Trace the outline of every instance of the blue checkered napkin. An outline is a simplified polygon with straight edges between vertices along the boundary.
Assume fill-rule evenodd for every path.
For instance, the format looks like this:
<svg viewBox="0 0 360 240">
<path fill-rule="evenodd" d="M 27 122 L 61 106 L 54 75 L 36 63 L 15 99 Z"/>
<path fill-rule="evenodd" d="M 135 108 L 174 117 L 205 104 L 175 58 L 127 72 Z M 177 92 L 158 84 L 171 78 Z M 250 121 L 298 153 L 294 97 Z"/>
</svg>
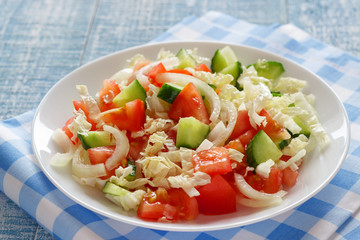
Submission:
<svg viewBox="0 0 360 240">
<path fill-rule="evenodd" d="M 88 239 L 225 239 L 339 239 L 360 239 L 360 183 L 359 179 L 360 169 L 360 132 L 359 121 L 360 103 L 359 98 L 360 88 L 360 59 L 313 39 L 293 25 L 280 25 L 276 24 L 266 27 L 248 23 L 217 12 L 210 12 L 201 18 L 189 17 L 160 36 L 153 41 L 182 40 L 219 40 L 248 45 L 277 53 L 300 63 L 320 76 L 328 82 L 341 98 L 347 110 L 351 122 L 352 136 L 349 154 L 342 168 L 333 180 L 318 194 L 300 206 L 277 217 L 258 223 L 242 227 L 218 231 L 181 233 L 153 230 L 133 226 L 112 220 L 85 209 L 68 198 L 53 186 L 40 169 L 32 151 L 30 135 L 31 124 L 35 111 L 28 112 L 15 118 L 0 122 L 0 189 L 52 234 L 58 238 L 67 239 L 73 238 Z"/>
</svg>

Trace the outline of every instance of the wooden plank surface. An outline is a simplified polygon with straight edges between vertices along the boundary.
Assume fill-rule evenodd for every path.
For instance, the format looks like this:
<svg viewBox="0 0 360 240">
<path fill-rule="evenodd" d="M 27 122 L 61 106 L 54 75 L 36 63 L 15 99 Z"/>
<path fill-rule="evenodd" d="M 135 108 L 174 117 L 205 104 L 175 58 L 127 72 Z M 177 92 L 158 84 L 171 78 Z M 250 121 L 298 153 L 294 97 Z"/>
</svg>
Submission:
<svg viewBox="0 0 360 240">
<path fill-rule="evenodd" d="M 0 106 L 0 120 L 9 118 L 37 107 L 42 98 L 53 84 L 77 67 L 99 57 L 124 48 L 146 43 L 189 15 L 200 16 L 211 10 L 216 10 L 253 23 L 268 25 L 276 22 L 284 24 L 291 22 L 306 31 L 311 35 L 326 43 L 339 47 L 355 55 L 360 57 L 360 1 L 356 0 L 261 0 L 245 1 L 231 0 L 227 1 L 195 0 L 128 0 L 124 1 L 78 0 L 53 1 L 41 0 L 12 0 L 0 0 Z M 50 235 L 2 193 L 0 193 L 0 239 L 53 239 Z"/>
</svg>

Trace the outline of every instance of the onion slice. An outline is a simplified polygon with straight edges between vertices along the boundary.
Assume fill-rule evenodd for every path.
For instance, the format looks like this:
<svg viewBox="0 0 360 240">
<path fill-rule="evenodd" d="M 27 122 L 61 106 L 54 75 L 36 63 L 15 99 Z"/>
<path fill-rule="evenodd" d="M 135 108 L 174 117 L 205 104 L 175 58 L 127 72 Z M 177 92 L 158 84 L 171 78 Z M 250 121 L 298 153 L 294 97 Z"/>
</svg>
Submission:
<svg viewBox="0 0 360 240">
<path fill-rule="evenodd" d="M 74 154 L 72 164 L 72 168 L 73 174 L 77 177 L 81 178 L 96 177 L 101 177 L 106 175 L 106 171 L 105 166 L 103 163 L 93 165 L 88 163 L 85 163 L 85 161 L 82 155 L 83 155 L 85 150 L 80 146 L 81 147 L 78 147 Z"/>
<path fill-rule="evenodd" d="M 279 197 L 277 197 L 267 200 L 257 200 L 245 198 L 237 198 L 237 203 L 238 203 L 244 206 L 249 207 L 257 208 L 270 207 L 276 206 L 281 204 L 283 200 Z"/>
<path fill-rule="evenodd" d="M 112 134 L 115 139 L 116 143 L 116 146 L 113 154 L 107 159 L 105 163 L 106 169 L 111 170 L 118 166 L 119 166 L 120 163 L 122 159 L 124 159 L 127 155 L 129 151 L 129 147 L 130 148 L 128 139 L 125 133 L 115 128 L 108 125 L 104 125 L 103 127 L 104 131 L 106 131 Z"/>
<path fill-rule="evenodd" d="M 185 85 L 189 83 L 190 82 L 192 82 L 201 93 L 201 94 L 205 95 L 205 99 L 209 102 L 211 115 L 210 114 L 210 119 L 212 122 L 216 121 L 220 113 L 221 107 L 220 100 L 218 96 L 214 90 L 206 83 L 199 79 L 189 75 L 174 73 L 161 73 L 157 75 L 157 81 L 162 83 L 169 82 L 177 83 L 181 85 Z"/>
<path fill-rule="evenodd" d="M 237 111 L 233 103 L 229 101 L 225 100 L 221 100 L 221 109 L 226 115 L 225 114 L 225 119 L 228 123 L 225 129 L 218 134 L 212 134 L 215 135 L 215 140 L 211 142 L 216 146 L 223 146 L 226 141 L 230 136 L 235 126 L 237 118 Z"/>
<path fill-rule="evenodd" d="M 283 190 L 280 190 L 279 192 L 272 194 L 270 194 L 258 191 L 252 188 L 246 181 L 243 177 L 242 175 L 235 173 L 234 175 L 236 184 L 240 192 L 250 199 L 263 200 L 270 200 L 276 198 L 281 198 L 287 194 L 287 192 Z"/>
</svg>

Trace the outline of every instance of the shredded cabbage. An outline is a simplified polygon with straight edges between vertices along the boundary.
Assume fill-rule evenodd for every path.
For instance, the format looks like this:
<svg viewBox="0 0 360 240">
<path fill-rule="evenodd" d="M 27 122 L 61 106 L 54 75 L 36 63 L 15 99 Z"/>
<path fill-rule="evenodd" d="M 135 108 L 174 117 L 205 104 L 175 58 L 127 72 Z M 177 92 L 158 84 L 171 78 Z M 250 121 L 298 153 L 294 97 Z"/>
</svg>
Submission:
<svg viewBox="0 0 360 240">
<path fill-rule="evenodd" d="M 141 200 L 145 194 L 146 192 L 143 190 L 137 190 L 133 192 L 130 192 L 122 196 L 117 196 L 109 194 L 105 194 L 106 198 L 107 198 L 113 202 L 117 205 L 121 207 L 126 211 L 135 210 L 137 210 Z"/>
</svg>

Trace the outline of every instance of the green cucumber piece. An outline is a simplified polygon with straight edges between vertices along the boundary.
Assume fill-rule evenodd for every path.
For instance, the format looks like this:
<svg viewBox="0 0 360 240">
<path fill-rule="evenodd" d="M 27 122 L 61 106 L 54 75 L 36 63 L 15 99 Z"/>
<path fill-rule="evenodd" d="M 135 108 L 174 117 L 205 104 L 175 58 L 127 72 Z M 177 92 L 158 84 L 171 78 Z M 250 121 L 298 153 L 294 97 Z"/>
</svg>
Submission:
<svg viewBox="0 0 360 240">
<path fill-rule="evenodd" d="M 233 76 L 233 81 L 230 83 L 235 86 L 239 85 L 237 81 L 237 80 L 242 72 L 241 62 L 237 61 L 232 64 L 226 67 L 219 72 L 220 73 L 225 74 L 229 74 Z"/>
<path fill-rule="evenodd" d="M 89 131 L 86 136 L 79 133 L 77 135 L 84 149 L 86 150 L 90 148 L 112 145 L 110 133 L 105 131 Z"/>
<path fill-rule="evenodd" d="M 294 115 L 293 119 L 296 124 L 301 128 L 300 134 L 304 134 L 308 139 L 310 137 L 311 131 L 309 128 L 299 117 L 295 116 Z"/>
<path fill-rule="evenodd" d="M 113 103 L 118 107 L 122 107 L 128 102 L 130 102 L 134 100 L 139 99 L 145 102 L 146 96 L 146 92 L 145 90 L 137 79 L 131 83 L 123 90 L 113 99 Z"/>
<path fill-rule="evenodd" d="M 104 194 L 108 194 L 116 196 L 124 196 L 131 192 L 111 182 L 107 181 L 104 186 L 102 190 L 102 191 Z"/>
<path fill-rule="evenodd" d="M 170 83 L 164 83 L 160 89 L 157 95 L 157 97 L 171 104 L 173 103 L 175 99 L 181 91 L 183 88 L 183 87 L 176 84 Z"/>
<path fill-rule="evenodd" d="M 225 46 L 225 47 L 221 49 L 217 49 L 212 59 L 211 64 L 211 68 L 212 72 L 219 72 L 225 68 L 229 66 L 238 61 L 237 57 L 234 52 L 229 46 Z"/>
<path fill-rule="evenodd" d="M 125 178 L 126 180 L 131 181 L 135 180 L 136 176 L 136 166 L 134 161 L 128 160 L 127 164 L 128 166 L 130 165 L 132 166 L 132 170 L 131 173 L 128 174 Z"/>
<path fill-rule="evenodd" d="M 274 80 L 280 77 L 281 74 L 285 72 L 285 70 L 282 64 L 278 62 L 272 61 L 258 61 L 260 62 L 251 65 L 249 66 L 254 66 L 259 76 L 269 79 Z"/>
<path fill-rule="evenodd" d="M 179 121 L 177 130 L 176 143 L 176 147 L 185 147 L 193 149 L 197 148 L 208 135 L 210 131 L 210 126 L 206 124 L 205 124 L 193 117 L 188 117 L 186 118 L 181 118 Z"/>
<path fill-rule="evenodd" d="M 183 69 L 187 67 L 194 68 L 195 68 L 197 64 L 195 59 L 185 50 L 187 49 L 181 48 L 177 54 L 176 55 L 180 62 L 178 66 L 175 68 L 179 69 Z"/>
<path fill-rule="evenodd" d="M 282 153 L 277 146 L 266 133 L 262 130 L 260 130 L 249 143 L 246 149 L 247 163 L 248 161 L 249 166 L 256 168 L 256 166 L 270 159 L 272 159 L 275 163 L 279 160 L 282 155 Z"/>
</svg>

